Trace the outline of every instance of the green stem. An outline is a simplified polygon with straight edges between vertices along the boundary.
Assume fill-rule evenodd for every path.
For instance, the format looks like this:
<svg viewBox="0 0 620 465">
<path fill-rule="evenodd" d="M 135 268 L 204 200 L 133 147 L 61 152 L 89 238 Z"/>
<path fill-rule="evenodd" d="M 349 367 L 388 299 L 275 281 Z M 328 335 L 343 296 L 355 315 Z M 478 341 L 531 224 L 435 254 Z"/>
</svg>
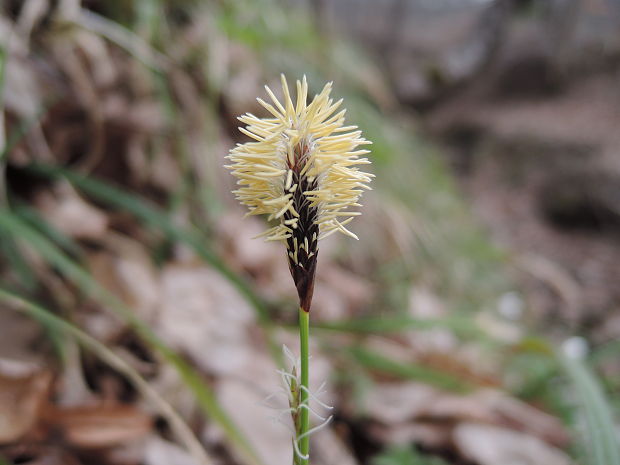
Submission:
<svg viewBox="0 0 620 465">
<path fill-rule="evenodd" d="M 309 378 L 309 313 L 300 308 L 299 313 L 300 344 L 301 360 L 301 385 L 299 389 L 300 396 L 299 400 L 301 405 L 307 404 L 308 400 Z M 309 412 L 307 408 L 302 408 L 300 411 L 300 421 L 298 437 L 304 435 L 309 429 Z M 300 441 L 299 448 L 302 455 L 307 456 L 309 452 L 309 436 L 304 436 Z M 309 465 L 309 460 L 300 460 L 300 465 Z"/>
</svg>

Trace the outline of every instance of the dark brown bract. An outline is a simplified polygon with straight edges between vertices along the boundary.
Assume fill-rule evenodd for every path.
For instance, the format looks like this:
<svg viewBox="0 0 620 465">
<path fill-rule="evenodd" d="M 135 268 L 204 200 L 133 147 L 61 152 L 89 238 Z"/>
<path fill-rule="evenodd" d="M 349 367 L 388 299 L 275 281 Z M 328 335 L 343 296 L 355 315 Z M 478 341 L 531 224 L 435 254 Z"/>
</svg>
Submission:
<svg viewBox="0 0 620 465">
<path fill-rule="evenodd" d="M 291 235 L 286 241 L 288 253 L 288 262 L 290 271 L 296 286 L 302 309 L 306 311 L 310 310 L 314 284 L 314 279 L 317 261 L 319 226 L 317 221 L 318 215 L 318 208 L 312 205 L 304 193 L 316 189 L 317 185 L 316 179 L 310 180 L 307 176 L 298 174 L 301 170 L 300 164 L 296 163 L 292 168 L 292 185 L 297 187 L 293 193 L 293 209 L 299 215 L 296 227 L 292 229 Z M 293 213 L 287 211 L 284 215 L 285 220 L 293 220 Z"/>
</svg>

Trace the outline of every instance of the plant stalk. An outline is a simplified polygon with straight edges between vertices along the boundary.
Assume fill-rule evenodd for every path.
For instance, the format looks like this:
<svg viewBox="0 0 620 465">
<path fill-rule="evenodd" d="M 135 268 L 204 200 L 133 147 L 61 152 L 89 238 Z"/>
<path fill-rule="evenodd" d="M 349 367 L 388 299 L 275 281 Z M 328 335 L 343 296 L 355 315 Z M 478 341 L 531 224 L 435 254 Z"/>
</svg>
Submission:
<svg viewBox="0 0 620 465">
<path fill-rule="evenodd" d="M 308 401 L 309 377 L 309 313 L 300 307 L 299 310 L 300 350 L 301 356 L 301 384 L 299 388 L 299 399 L 300 405 L 307 405 Z M 306 408 L 301 408 L 299 413 L 300 415 L 300 420 L 298 433 L 298 437 L 302 437 L 299 443 L 299 448 L 302 455 L 307 456 L 309 452 L 309 436 L 305 435 L 309 429 L 309 410 Z M 300 459 L 300 465 L 309 465 L 309 460 Z"/>
</svg>

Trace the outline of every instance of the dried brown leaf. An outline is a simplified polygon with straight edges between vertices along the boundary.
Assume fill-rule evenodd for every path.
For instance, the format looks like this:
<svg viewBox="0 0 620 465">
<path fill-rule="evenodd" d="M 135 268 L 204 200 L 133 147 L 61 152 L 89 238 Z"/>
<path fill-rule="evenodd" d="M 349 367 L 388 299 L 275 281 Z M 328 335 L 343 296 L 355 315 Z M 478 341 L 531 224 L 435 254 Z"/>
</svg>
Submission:
<svg viewBox="0 0 620 465">
<path fill-rule="evenodd" d="M 337 434 L 331 429 L 325 429 L 312 438 L 313 443 L 312 462 L 321 465 L 356 465 L 359 463 L 350 450 Z"/>
<path fill-rule="evenodd" d="M 164 440 L 157 436 L 153 435 L 146 442 L 144 450 L 144 461 L 145 465 L 200 465 L 198 461 L 181 448 L 173 443 Z"/>
<path fill-rule="evenodd" d="M 108 218 L 102 211 L 84 201 L 69 184 L 62 182 L 55 186 L 53 193 L 46 191 L 38 193 L 35 203 L 46 220 L 65 235 L 78 239 L 100 239 L 107 232 Z"/>
<path fill-rule="evenodd" d="M 368 395 L 365 400 L 366 413 L 370 418 L 387 426 L 409 424 L 419 421 L 452 425 L 457 425 L 466 422 L 476 422 L 495 425 L 529 433 L 555 445 L 565 445 L 568 440 L 568 433 L 558 419 L 526 403 L 495 389 L 482 389 L 467 395 L 460 395 L 444 392 L 427 385 L 419 383 L 383 383 L 377 385 Z"/>
<path fill-rule="evenodd" d="M 39 443 L 22 443 L 7 448 L 3 448 L 2 456 L 11 463 L 19 463 L 23 465 L 83 465 L 73 454 L 62 447 L 51 445 L 47 445 Z"/>
<path fill-rule="evenodd" d="M 249 331 L 255 321 L 255 315 L 247 302 L 230 283 L 220 273 L 203 266 L 191 266 L 169 265 L 162 272 L 160 286 L 162 294 L 158 319 L 155 324 L 155 329 L 171 347 L 185 351 L 202 369 L 220 374 L 237 372 L 253 358 Z"/>
<path fill-rule="evenodd" d="M 414 422 L 410 423 L 400 423 L 387 425 L 383 424 L 375 423 L 368 425 L 368 431 L 372 437 L 384 444 L 397 445 L 414 442 L 428 448 L 437 449 L 448 449 L 452 448 L 452 435 L 453 425 L 428 422 Z"/>
<path fill-rule="evenodd" d="M 67 442 L 76 447 L 85 449 L 100 448 L 106 448 L 128 443 L 142 439 L 152 430 L 152 417 L 132 406 L 116 405 L 102 405 L 100 406 L 65 408 L 60 409 L 52 408 L 47 413 L 48 422 L 58 429 Z"/>
<path fill-rule="evenodd" d="M 37 371 L 24 375 L 17 375 L 6 369 L 6 365 L 2 364 L 0 374 L 0 444 L 10 443 L 19 440 L 32 430 L 38 423 L 45 403 L 52 379 L 51 373 L 44 371 Z"/>
<path fill-rule="evenodd" d="M 322 268 L 317 280 L 313 307 L 316 314 L 325 319 L 344 319 L 354 314 L 357 310 L 370 302 L 374 292 L 374 287 L 371 282 L 362 277 L 333 264 L 326 263 Z"/>
<path fill-rule="evenodd" d="M 481 465 L 570 465 L 571 461 L 567 455 L 558 449 L 548 445 L 537 437 L 495 426 L 472 423 L 464 423 L 456 427 L 454 438 L 456 446 L 465 458 Z"/>
</svg>

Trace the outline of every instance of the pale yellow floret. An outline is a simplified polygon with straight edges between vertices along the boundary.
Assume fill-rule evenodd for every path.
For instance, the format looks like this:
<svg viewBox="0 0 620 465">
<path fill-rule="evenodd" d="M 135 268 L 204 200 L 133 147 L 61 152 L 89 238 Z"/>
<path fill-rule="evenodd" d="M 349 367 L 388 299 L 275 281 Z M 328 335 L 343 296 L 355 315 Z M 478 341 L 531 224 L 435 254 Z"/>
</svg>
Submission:
<svg viewBox="0 0 620 465">
<path fill-rule="evenodd" d="M 292 181 L 293 170 L 288 170 L 287 176 L 285 184 L 285 190 L 289 191 L 291 187 Z"/>
<path fill-rule="evenodd" d="M 250 113 L 241 116 L 237 119 L 246 126 L 238 129 L 253 140 L 244 144 L 237 144 L 227 157 L 232 162 L 227 166 L 238 180 L 239 188 L 233 192 L 239 201 L 249 208 L 249 215 L 267 214 L 269 220 L 279 220 L 279 224 L 272 227 L 259 236 L 271 241 L 282 241 L 291 237 L 293 229 L 298 228 L 300 215 L 295 209 L 293 195 L 298 190 L 298 183 L 293 182 L 294 173 L 288 166 L 294 162 L 295 154 L 303 153 L 305 158 L 304 164 L 297 176 L 304 177 L 309 184 L 316 180 L 316 189 L 303 192 L 310 205 L 317 208 L 318 213 L 316 222 L 319 226 L 319 236 L 313 233 L 312 242 L 326 237 L 336 232 L 358 238 L 345 227 L 359 212 L 346 210 L 351 207 L 360 207 L 359 197 L 373 176 L 358 169 L 359 165 L 371 163 L 368 159 L 360 157 L 370 152 L 357 147 L 371 143 L 362 137 L 361 131 L 354 125 L 344 126 L 346 110 L 341 109 L 342 99 L 334 102 L 330 97 L 332 85 L 328 82 L 319 93 L 308 104 L 308 86 L 306 78 L 296 82 L 296 99 L 292 99 L 285 77 L 281 76 L 283 100 L 279 100 L 268 86 L 264 86 L 272 104 L 257 98 L 259 104 L 270 114 L 270 118 L 260 118 Z M 297 263 L 297 243 L 289 256 Z M 300 247 L 309 253 L 308 237 Z M 288 220 L 285 216 L 286 212 L 291 213 Z"/>
</svg>

